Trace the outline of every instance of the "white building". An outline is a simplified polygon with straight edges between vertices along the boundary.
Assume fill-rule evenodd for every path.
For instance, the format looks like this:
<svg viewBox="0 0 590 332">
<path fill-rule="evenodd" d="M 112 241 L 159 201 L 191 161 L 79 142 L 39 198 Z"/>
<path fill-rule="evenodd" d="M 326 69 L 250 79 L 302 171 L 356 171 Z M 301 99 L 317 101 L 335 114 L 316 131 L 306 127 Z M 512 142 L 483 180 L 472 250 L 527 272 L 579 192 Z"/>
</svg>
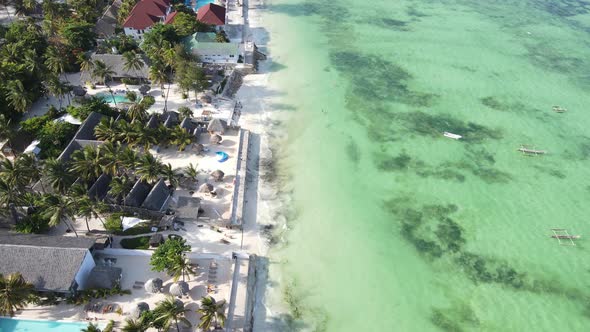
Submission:
<svg viewBox="0 0 590 332">
<path fill-rule="evenodd" d="M 171 10 L 170 0 L 140 0 L 135 6 L 123 24 L 125 34 L 134 38 L 135 39 L 142 39 L 144 33 L 150 30 L 153 25 L 160 22 L 164 22 L 167 16 L 170 14 Z"/>
<path fill-rule="evenodd" d="M 202 62 L 206 63 L 221 64 L 237 64 L 241 54 L 240 48 L 240 44 L 236 43 L 221 43 L 215 41 L 216 33 L 204 33 L 198 32 L 193 35 L 188 37 L 184 41 L 185 45 L 193 54 L 198 56 Z"/>
</svg>

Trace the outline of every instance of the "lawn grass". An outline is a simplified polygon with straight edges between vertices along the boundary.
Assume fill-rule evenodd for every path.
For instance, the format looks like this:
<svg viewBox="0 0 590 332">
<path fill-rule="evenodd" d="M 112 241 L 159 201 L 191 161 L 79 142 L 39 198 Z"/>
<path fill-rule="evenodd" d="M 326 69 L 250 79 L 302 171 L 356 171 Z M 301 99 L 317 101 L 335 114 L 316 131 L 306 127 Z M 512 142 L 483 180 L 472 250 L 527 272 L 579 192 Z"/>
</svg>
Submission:
<svg viewBox="0 0 590 332">
<path fill-rule="evenodd" d="M 148 249 L 149 247 L 149 241 L 151 237 L 152 236 L 142 236 L 140 237 L 131 238 L 123 239 L 121 241 L 121 246 L 126 249 Z"/>
</svg>

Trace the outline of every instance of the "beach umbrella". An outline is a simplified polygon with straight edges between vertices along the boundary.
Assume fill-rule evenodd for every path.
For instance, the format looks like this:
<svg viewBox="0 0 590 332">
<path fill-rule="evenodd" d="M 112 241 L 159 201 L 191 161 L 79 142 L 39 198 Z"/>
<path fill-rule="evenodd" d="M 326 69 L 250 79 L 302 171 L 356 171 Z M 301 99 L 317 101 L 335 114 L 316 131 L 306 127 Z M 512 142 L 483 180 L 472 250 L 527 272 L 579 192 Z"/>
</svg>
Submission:
<svg viewBox="0 0 590 332">
<path fill-rule="evenodd" d="M 130 311 L 130 316 L 137 319 L 138 318 L 140 317 L 143 312 L 149 311 L 150 308 L 148 304 L 144 302 L 138 302 Z"/>
<path fill-rule="evenodd" d="M 177 308 L 182 309 L 184 308 L 184 304 L 183 301 L 182 301 L 179 299 L 175 299 L 174 303 L 176 304 Z"/>
<path fill-rule="evenodd" d="M 214 134 L 215 135 L 211 135 L 210 139 L 210 143 L 213 144 L 220 144 L 222 140 L 222 137 L 220 135 Z"/>
<path fill-rule="evenodd" d="M 212 185 L 208 183 L 205 183 L 200 186 L 198 191 L 202 193 L 211 193 L 214 189 L 213 185 Z"/>
<path fill-rule="evenodd" d="M 211 96 L 207 95 L 202 95 L 200 98 L 201 101 L 205 103 L 211 103 L 212 100 Z"/>
<path fill-rule="evenodd" d="M 150 92 L 151 87 L 148 85 L 143 85 L 139 88 L 139 92 L 143 95 L 146 95 L 149 90 Z"/>
<path fill-rule="evenodd" d="M 87 92 L 86 91 L 82 86 L 73 86 L 72 91 L 72 93 L 76 96 L 82 97 L 82 96 L 86 95 Z"/>
<path fill-rule="evenodd" d="M 144 287 L 147 292 L 150 293 L 159 293 L 162 287 L 163 283 L 163 281 L 159 278 L 153 278 L 151 279 L 150 279 L 146 282 Z"/>
<path fill-rule="evenodd" d="M 213 172 L 212 171 L 211 175 L 215 180 L 219 182 L 223 180 L 224 174 L 224 172 L 220 170 L 217 170 Z"/>
<path fill-rule="evenodd" d="M 223 123 L 220 119 L 216 118 L 213 118 L 209 123 L 207 127 L 207 131 L 211 133 L 218 133 L 223 134 L 225 129 L 225 127 Z"/>
<path fill-rule="evenodd" d="M 189 293 L 189 284 L 183 281 L 179 281 L 170 286 L 170 290 L 169 291 L 171 295 L 179 297 L 183 296 Z"/>
</svg>

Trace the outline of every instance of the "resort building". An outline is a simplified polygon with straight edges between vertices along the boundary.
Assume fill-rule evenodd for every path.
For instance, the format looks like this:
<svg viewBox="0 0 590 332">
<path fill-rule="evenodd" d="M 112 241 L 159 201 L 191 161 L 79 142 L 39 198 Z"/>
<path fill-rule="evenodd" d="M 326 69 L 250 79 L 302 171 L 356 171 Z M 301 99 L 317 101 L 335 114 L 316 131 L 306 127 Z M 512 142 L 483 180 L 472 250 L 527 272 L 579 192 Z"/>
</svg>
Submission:
<svg viewBox="0 0 590 332">
<path fill-rule="evenodd" d="M 92 53 L 91 58 L 94 63 L 99 60 L 103 62 L 114 72 L 111 76 L 112 81 L 113 80 L 119 81 L 125 78 L 147 80 L 149 75 L 149 68 L 148 64 L 149 60 L 143 54 L 141 58 L 143 63 L 141 68 L 137 70 L 133 69 L 129 70 L 125 69 L 125 60 L 122 54 L 102 54 Z M 81 82 L 96 82 L 98 78 L 94 78 L 87 72 L 82 72 L 81 77 Z"/>
<path fill-rule="evenodd" d="M 114 35 L 115 35 L 118 24 L 117 18 L 120 6 L 121 8 L 122 0 L 114 0 L 111 5 L 108 6 L 102 16 L 97 20 L 94 30 L 97 35 L 98 39 L 106 39 Z"/>
<path fill-rule="evenodd" d="M 216 26 L 217 27 L 224 26 L 226 23 L 226 8 L 212 3 L 207 4 L 201 7 L 197 10 L 197 20 L 208 25 Z"/>
<path fill-rule="evenodd" d="M 240 45 L 237 43 L 220 43 L 215 41 L 215 33 L 210 32 L 206 33 L 202 32 L 198 32 L 184 39 L 184 44 L 187 50 L 199 57 L 201 62 L 205 63 L 220 64 L 237 64 L 240 57 Z"/>
<path fill-rule="evenodd" d="M 123 24 L 124 31 L 126 35 L 131 36 L 136 39 L 142 39 L 143 34 L 150 30 L 153 25 L 160 22 L 164 22 L 169 14 L 171 13 L 171 5 L 170 0 L 140 0 L 134 7 L 129 15 Z"/>
<path fill-rule="evenodd" d="M 66 295 L 89 287 L 88 278 L 96 265 L 92 255 L 92 251 L 95 240 L 90 238 L 37 235 L 30 235 L 6 233 L 0 233 L 0 274 L 5 275 L 20 272 L 27 282 L 32 283 L 37 291 L 60 293 Z"/>
</svg>

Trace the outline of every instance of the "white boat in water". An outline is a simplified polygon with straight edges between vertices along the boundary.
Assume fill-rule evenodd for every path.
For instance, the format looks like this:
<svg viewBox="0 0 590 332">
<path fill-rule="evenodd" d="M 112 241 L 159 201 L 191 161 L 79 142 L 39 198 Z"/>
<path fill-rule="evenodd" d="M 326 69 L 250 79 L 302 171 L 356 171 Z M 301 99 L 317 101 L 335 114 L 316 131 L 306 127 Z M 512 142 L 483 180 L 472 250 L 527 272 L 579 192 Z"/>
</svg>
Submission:
<svg viewBox="0 0 590 332">
<path fill-rule="evenodd" d="M 460 135 L 454 134 L 449 132 L 445 132 L 442 134 L 446 137 L 451 138 L 457 140 L 462 138 L 462 136 Z"/>
</svg>

